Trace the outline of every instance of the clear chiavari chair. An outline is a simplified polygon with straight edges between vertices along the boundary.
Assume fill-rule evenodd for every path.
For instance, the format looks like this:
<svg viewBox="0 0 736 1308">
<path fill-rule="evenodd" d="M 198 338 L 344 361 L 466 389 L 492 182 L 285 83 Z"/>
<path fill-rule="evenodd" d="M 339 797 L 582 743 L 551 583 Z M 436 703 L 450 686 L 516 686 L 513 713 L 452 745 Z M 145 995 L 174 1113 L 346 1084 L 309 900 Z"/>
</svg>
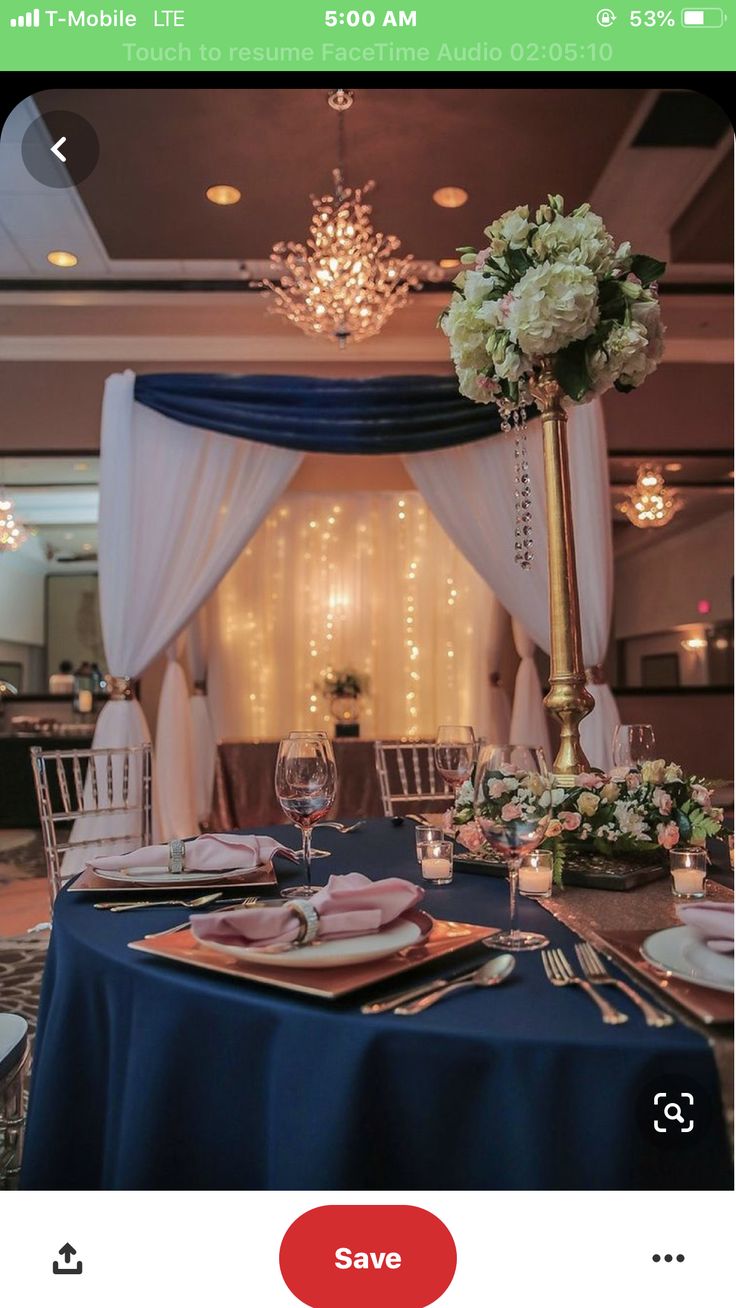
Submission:
<svg viewBox="0 0 736 1308">
<path fill-rule="evenodd" d="M 427 806 L 438 811 L 446 809 L 452 802 L 452 793 L 436 769 L 434 755 L 434 742 L 420 741 L 399 741 L 389 742 L 377 740 L 374 744 L 376 766 L 384 815 L 388 817 L 401 816 L 411 804 L 416 814 L 421 811 L 419 806 Z"/>
<path fill-rule="evenodd" d="M 0 1013 L 0 1189 L 12 1188 L 20 1170 L 26 1115 L 26 1084 L 30 1055 L 28 1039 L 28 1023 L 19 1013 Z"/>
<path fill-rule="evenodd" d="M 40 747 L 31 748 L 32 763 L 48 877 L 51 908 L 64 880 L 81 869 L 92 853 L 131 849 L 151 844 L 152 832 L 151 744 L 141 746 L 78 750 L 45 751 Z"/>
</svg>

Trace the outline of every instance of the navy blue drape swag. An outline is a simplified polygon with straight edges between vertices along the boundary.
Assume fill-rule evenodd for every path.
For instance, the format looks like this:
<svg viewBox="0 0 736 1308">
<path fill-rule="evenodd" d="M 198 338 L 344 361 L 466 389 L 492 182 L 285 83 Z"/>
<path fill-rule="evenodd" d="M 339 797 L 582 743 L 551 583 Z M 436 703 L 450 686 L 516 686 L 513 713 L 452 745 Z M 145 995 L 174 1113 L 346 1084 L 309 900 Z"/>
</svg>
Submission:
<svg viewBox="0 0 736 1308">
<path fill-rule="evenodd" d="M 328 379 L 305 376 L 162 373 L 136 376 L 135 400 L 178 422 L 261 443 L 314 453 L 353 454 L 406 454 L 464 444 L 489 437 L 500 431 L 500 421 L 495 405 L 476 405 L 460 394 L 453 376 L 396 376 L 365 379 Z"/>
</svg>

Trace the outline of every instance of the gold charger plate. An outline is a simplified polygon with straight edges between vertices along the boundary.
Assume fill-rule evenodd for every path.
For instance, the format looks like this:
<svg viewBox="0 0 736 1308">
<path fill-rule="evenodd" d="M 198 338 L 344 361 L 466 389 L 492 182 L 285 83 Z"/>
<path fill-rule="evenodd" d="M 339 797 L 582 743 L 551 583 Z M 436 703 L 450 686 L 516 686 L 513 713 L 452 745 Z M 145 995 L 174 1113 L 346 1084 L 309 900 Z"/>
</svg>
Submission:
<svg viewBox="0 0 736 1308">
<path fill-rule="evenodd" d="M 277 887 L 277 879 L 273 864 L 270 860 L 254 869 L 235 869 L 219 876 L 214 874 L 210 879 L 198 878 L 194 881 L 188 880 L 185 872 L 167 884 L 153 884 L 129 880 L 117 883 L 100 876 L 90 867 L 85 868 L 75 881 L 67 888 L 69 893 L 92 893 L 96 895 L 127 896 L 135 895 L 139 899 L 144 891 L 146 898 L 158 895 L 169 899 L 174 891 L 185 891 L 189 893 L 205 893 L 210 890 L 221 889 L 226 890 L 257 887 Z"/>
<path fill-rule="evenodd" d="M 189 927 L 129 943 L 131 949 L 203 970 L 255 982 L 298 993 L 329 1000 L 342 998 L 364 988 L 413 971 L 425 965 L 453 955 L 493 933 L 494 927 L 430 920 L 433 924 L 424 941 L 387 958 L 336 968 L 277 969 L 245 962 L 208 948 L 196 941 Z"/>
</svg>

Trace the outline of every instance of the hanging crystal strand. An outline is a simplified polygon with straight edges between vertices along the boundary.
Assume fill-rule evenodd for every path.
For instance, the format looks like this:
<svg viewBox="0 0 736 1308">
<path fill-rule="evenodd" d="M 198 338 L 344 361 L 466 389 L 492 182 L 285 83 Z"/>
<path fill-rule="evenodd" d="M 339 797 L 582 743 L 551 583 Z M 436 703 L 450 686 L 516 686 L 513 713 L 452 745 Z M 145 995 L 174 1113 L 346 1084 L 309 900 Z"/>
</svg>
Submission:
<svg viewBox="0 0 736 1308">
<path fill-rule="evenodd" d="M 532 511 L 531 485 L 528 457 L 526 418 L 526 408 L 522 406 L 513 410 L 512 418 L 514 435 L 515 527 L 515 562 L 525 571 L 529 570 L 533 560 Z"/>
</svg>

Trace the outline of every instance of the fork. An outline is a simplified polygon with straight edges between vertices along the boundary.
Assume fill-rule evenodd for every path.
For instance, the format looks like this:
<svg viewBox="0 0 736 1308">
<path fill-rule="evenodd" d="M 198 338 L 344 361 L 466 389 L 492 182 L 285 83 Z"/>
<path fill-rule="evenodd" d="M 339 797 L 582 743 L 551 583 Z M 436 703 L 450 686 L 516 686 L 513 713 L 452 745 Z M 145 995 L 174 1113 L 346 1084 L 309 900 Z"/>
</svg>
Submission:
<svg viewBox="0 0 736 1308">
<path fill-rule="evenodd" d="M 592 945 L 587 942 L 575 945 L 577 957 L 585 975 L 592 985 L 603 985 L 615 986 L 625 994 L 637 1005 L 644 1015 L 647 1026 L 664 1027 L 671 1026 L 674 1020 L 672 1016 L 651 1004 L 625 981 L 613 977 L 606 968 L 600 956 Z"/>
<path fill-rule="evenodd" d="M 171 934 L 186 929 L 190 924 L 188 919 L 183 922 L 173 927 L 167 928 L 160 932 L 146 934 L 145 939 L 150 939 Z M 246 898 L 241 902 L 231 906 L 233 910 L 237 909 L 254 907 L 258 905 L 260 901 L 256 897 L 252 896 Z M 219 905 L 213 911 L 219 911 Z"/>
<path fill-rule="evenodd" d="M 94 907 L 116 913 L 143 908 L 153 908 L 174 907 L 197 908 L 221 899 L 222 891 L 214 892 L 193 899 L 187 900 L 176 899 L 172 900 L 146 900 L 121 903 L 112 903 L 105 902 L 95 903 Z"/>
<path fill-rule="evenodd" d="M 337 821 L 332 821 L 320 822 L 316 824 L 316 828 L 328 828 L 336 830 L 341 834 L 349 834 L 354 831 L 365 825 L 365 819 L 360 819 L 349 826 Z"/>
<path fill-rule="evenodd" d="M 563 987 L 571 985 L 580 986 L 598 1007 L 606 1024 L 622 1024 L 628 1020 L 628 1016 L 616 1009 L 598 993 L 587 979 L 577 976 L 573 971 L 562 949 L 547 948 L 542 953 L 542 960 L 547 978 L 553 986 Z"/>
</svg>

